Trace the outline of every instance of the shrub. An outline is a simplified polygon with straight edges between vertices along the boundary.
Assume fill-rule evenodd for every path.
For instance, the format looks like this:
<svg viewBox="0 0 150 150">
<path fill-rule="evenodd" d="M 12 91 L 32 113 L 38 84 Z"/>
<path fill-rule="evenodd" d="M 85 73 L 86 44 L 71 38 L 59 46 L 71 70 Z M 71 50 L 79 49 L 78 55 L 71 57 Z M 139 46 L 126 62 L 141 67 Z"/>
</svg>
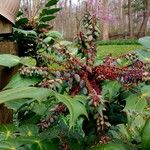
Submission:
<svg viewBox="0 0 150 150">
<path fill-rule="evenodd" d="M 0 149 L 33 149 L 40 150 L 59 149 L 63 150 L 72 149 L 70 150 L 94 149 L 98 147 L 98 149 L 112 149 L 116 150 L 116 147 L 122 149 L 129 149 L 140 148 L 143 141 L 140 139 L 143 126 L 146 133 L 149 123 L 144 126 L 145 122 L 149 117 L 149 106 L 148 102 L 150 86 L 149 87 L 150 73 L 150 63 L 143 61 L 148 57 L 149 51 L 141 51 L 121 56 L 115 59 L 108 55 L 103 61 L 95 62 L 96 54 L 96 41 L 99 36 L 99 31 L 96 22 L 96 18 L 87 13 L 84 16 L 83 23 L 87 33 L 80 32 L 77 39 L 77 47 L 70 42 L 63 40 L 58 32 L 49 32 L 37 34 L 36 39 L 39 39 L 33 49 L 35 53 L 32 57 L 21 58 L 16 56 L 8 55 L 0 55 L 0 64 L 5 66 L 12 67 L 18 64 L 22 64 L 18 72 L 0 94 L 0 102 L 5 104 L 8 108 L 14 109 L 14 121 L 13 125 L 3 125 L 0 129 L 1 140 L 0 145 Z M 149 146 L 143 143 L 144 147 Z M 145 139 L 143 134 L 141 139 Z"/>
</svg>

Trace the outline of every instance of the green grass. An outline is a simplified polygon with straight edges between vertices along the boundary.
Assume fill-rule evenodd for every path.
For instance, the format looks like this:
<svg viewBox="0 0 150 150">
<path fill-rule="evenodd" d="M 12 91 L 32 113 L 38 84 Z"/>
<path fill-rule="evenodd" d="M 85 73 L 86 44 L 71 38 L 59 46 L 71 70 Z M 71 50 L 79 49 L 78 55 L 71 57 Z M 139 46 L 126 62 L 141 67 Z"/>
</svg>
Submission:
<svg viewBox="0 0 150 150">
<path fill-rule="evenodd" d="M 113 57 L 115 57 L 131 52 L 141 48 L 143 46 L 137 45 L 104 45 L 102 46 L 98 46 L 97 58 L 100 58 L 101 59 L 110 54 L 112 54 Z"/>
</svg>

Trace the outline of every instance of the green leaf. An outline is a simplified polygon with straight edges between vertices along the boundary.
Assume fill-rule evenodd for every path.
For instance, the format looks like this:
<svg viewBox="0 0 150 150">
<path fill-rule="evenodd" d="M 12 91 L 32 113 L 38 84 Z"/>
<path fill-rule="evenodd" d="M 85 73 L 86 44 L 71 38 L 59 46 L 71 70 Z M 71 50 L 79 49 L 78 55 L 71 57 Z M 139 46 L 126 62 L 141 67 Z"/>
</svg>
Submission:
<svg viewBox="0 0 150 150">
<path fill-rule="evenodd" d="M 143 129 L 142 134 L 142 150 L 149 150 L 150 146 L 150 119 L 148 119 Z"/>
<path fill-rule="evenodd" d="M 38 25 L 38 28 L 41 29 L 49 27 L 49 24 L 42 22 L 41 21 Z"/>
<path fill-rule="evenodd" d="M 18 17 L 22 16 L 23 14 L 23 12 L 22 11 L 18 11 L 17 16 Z"/>
<path fill-rule="evenodd" d="M 28 19 L 26 18 L 23 18 L 19 19 L 17 22 L 16 20 L 15 26 L 17 26 L 18 27 L 28 23 Z"/>
<path fill-rule="evenodd" d="M 45 104 L 40 102 L 38 103 L 39 102 L 35 103 L 34 104 L 32 111 L 36 113 L 37 115 L 41 115 L 41 116 L 45 114 L 47 110 L 47 108 Z"/>
<path fill-rule="evenodd" d="M 17 88 L 25 87 L 32 86 L 39 82 L 41 80 L 37 78 L 24 78 L 17 73 L 17 74 L 12 77 L 10 81 L 6 86 L 4 89 Z"/>
<path fill-rule="evenodd" d="M 31 67 L 36 66 L 36 60 L 30 57 L 23 57 L 20 59 L 20 63 L 26 66 Z"/>
<path fill-rule="evenodd" d="M 38 135 L 39 129 L 37 126 L 38 125 L 28 124 L 24 124 L 26 125 L 22 125 L 21 128 L 20 126 L 18 131 L 21 133 L 21 136 L 34 136 Z"/>
<path fill-rule="evenodd" d="M 16 141 L 17 141 L 23 144 L 31 144 L 29 145 L 40 142 L 42 140 L 37 136 L 18 136 L 20 137 L 16 137 Z"/>
<path fill-rule="evenodd" d="M 21 63 L 21 64 L 31 67 L 36 65 L 36 60 L 30 57 L 24 57 L 20 58 L 17 56 L 9 54 L 1 54 L 0 57 L 0 65 L 8 67 L 12 67 L 17 65 Z"/>
<path fill-rule="evenodd" d="M 5 141 L 0 141 L 0 150 L 18 150 L 21 145 L 21 144 L 17 142 L 14 140 L 9 140 Z"/>
<path fill-rule="evenodd" d="M 143 113 L 144 110 L 147 105 L 147 101 L 144 99 L 136 95 L 131 95 L 127 98 L 126 99 L 126 105 L 124 109 L 126 112 L 133 113 Z"/>
<path fill-rule="evenodd" d="M 146 48 L 150 49 L 150 36 L 146 36 L 148 37 L 144 37 L 139 39 L 139 43 L 141 44 Z"/>
<path fill-rule="evenodd" d="M 27 100 L 24 98 L 29 98 L 38 100 L 39 101 L 44 99 L 48 97 L 51 93 L 51 91 L 47 89 L 42 88 L 28 87 L 24 87 L 20 88 L 16 88 L 7 90 L 0 92 L 0 103 L 3 103 L 16 100 L 20 99 Z"/>
<path fill-rule="evenodd" d="M 12 67 L 18 65 L 20 62 L 20 58 L 17 56 L 9 54 L 0 54 L 0 64 L 1 66 Z"/>
<path fill-rule="evenodd" d="M 82 103 L 84 105 L 86 105 L 87 101 L 87 96 L 81 95 L 77 95 L 73 97 L 74 101 L 78 101 Z"/>
<path fill-rule="evenodd" d="M 142 93 L 141 97 L 144 98 L 150 98 L 150 85 L 145 86 L 147 85 L 144 86 L 142 87 L 141 92 Z"/>
<path fill-rule="evenodd" d="M 48 7 L 55 5 L 56 5 L 59 0 L 49 0 L 45 6 Z"/>
<path fill-rule="evenodd" d="M 100 144 L 97 145 L 92 147 L 87 150 L 104 150 L 104 145 Z"/>
<path fill-rule="evenodd" d="M 56 16 L 53 16 L 48 15 L 44 16 L 40 18 L 40 22 L 45 22 L 53 20 Z"/>
<path fill-rule="evenodd" d="M 56 31 L 49 31 L 46 35 L 55 39 L 62 39 L 62 37 L 61 33 L 60 33 Z"/>
<path fill-rule="evenodd" d="M 61 8 L 53 8 L 51 9 L 43 9 L 42 12 L 41 16 L 46 15 L 50 15 L 55 13 L 61 10 Z"/>
<path fill-rule="evenodd" d="M 131 141 L 131 135 L 126 125 L 124 124 L 120 124 L 116 127 L 118 127 L 118 131 L 121 135 L 124 140 Z"/>
<path fill-rule="evenodd" d="M 104 146 L 104 150 L 135 150 L 135 148 L 126 144 L 122 143 L 117 142 L 119 143 L 115 142 L 111 142 L 109 143 Z"/>
<path fill-rule="evenodd" d="M 133 147 L 123 143 L 119 142 L 110 142 L 106 144 L 100 144 L 93 148 L 88 149 L 90 150 L 135 150 L 137 149 Z"/>
<path fill-rule="evenodd" d="M 35 143 L 31 146 L 30 150 L 58 150 L 59 149 L 59 145 L 58 141 L 54 140 L 53 140 L 50 142 L 46 140 L 42 140 L 40 141 L 36 141 L 36 143 Z"/>
<path fill-rule="evenodd" d="M 34 100 L 30 99 L 15 99 L 17 100 L 5 102 L 5 106 L 9 109 L 11 109 L 15 111 L 17 111 L 20 107 L 24 105 L 32 102 Z"/>
<path fill-rule="evenodd" d="M 16 28 L 13 28 L 14 33 L 22 34 L 26 36 L 30 36 L 31 34 L 32 37 L 36 37 L 37 35 L 37 33 L 33 30 L 24 30 Z"/>
<path fill-rule="evenodd" d="M 44 43 L 49 44 L 53 44 L 54 43 L 54 39 L 51 37 L 46 37 L 43 41 Z"/>
<path fill-rule="evenodd" d="M 131 117 L 132 123 L 131 121 L 130 129 L 133 131 L 131 132 L 133 136 L 138 136 L 139 136 L 141 131 L 143 128 L 145 124 L 145 120 L 146 121 L 144 117 L 146 116 L 143 117 L 142 115 L 138 115 L 134 117 L 134 116 Z M 137 132 L 137 135 L 136 134 Z"/>
<path fill-rule="evenodd" d="M 88 119 L 88 115 L 85 107 L 80 101 L 75 98 L 75 99 L 70 97 L 70 96 L 58 94 L 55 94 L 56 98 L 61 102 L 65 104 L 68 108 L 70 113 L 70 119 L 69 124 L 70 128 L 74 127 L 75 124 L 79 116 L 83 115 L 87 117 Z"/>
<path fill-rule="evenodd" d="M 135 52 L 137 53 L 139 59 L 142 61 L 145 61 L 150 62 L 150 51 L 143 50 L 139 50 Z"/>
<path fill-rule="evenodd" d="M 58 147 L 59 145 L 58 140 L 53 139 L 50 141 L 41 139 L 41 137 L 35 136 L 20 136 L 22 137 L 18 137 L 17 136 L 16 141 L 23 144 L 28 145 L 29 149 L 32 150 L 56 150 L 60 149 Z"/>
<path fill-rule="evenodd" d="M 102 89 L 102 94 L 105 99 L 111 101 L 113 100 L 118 96 L 120 88 L 121 88 L 121 84 L 120 84 L 116 81 L 110 81 L 106 83 L 105 83 Z"/>
<path fill-rule="evenodd" d="M 10 139 L 8 138 L 13 138 L 14 136 L 14 132 L 18 131 L 17 130 L 17 128 L 13 125 L 9 124 L 11 125 L 1 125 L 0 128 L 0 141 Z"/>
</svg>

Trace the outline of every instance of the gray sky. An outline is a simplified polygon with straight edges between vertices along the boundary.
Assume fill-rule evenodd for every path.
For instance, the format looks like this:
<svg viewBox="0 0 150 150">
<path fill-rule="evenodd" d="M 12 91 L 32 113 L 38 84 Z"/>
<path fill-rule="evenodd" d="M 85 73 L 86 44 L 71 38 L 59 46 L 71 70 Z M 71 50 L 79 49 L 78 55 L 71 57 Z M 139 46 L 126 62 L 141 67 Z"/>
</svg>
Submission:
<svg viewBox="0 0 150 150">
<path fill-rule="evenodd" d="M 77 4 L 77 1 L 79 0 L 73 0 L 71 1 L 75 4 Z"/>
</svg>

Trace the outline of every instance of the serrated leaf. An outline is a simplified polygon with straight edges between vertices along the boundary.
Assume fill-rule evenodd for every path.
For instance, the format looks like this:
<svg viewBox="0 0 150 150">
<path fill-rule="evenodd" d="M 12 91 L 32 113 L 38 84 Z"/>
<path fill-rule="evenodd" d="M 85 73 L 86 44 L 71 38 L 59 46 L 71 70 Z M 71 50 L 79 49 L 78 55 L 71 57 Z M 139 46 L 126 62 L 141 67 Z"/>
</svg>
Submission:
<svg viewBox="0 0 150 150">
<path fill-rule="evenodd" d="M 65 104 L 69 110 L 70 114 L 70 119 L 69 124 L 70 128 L 74 127 L 75 124 L 79 116 L 83 115 L 87 117 L 88 117 L 88 116 L 85 106 L 82 104 L 84 103 L 82 103 L 76 99 L 70 97 L 70 96 L 58 94 L 55 94 L 55 95 L 58 100 L 59 101 Z"/>
<path fill-rule="evenodd" d="M 15 111 L 16 111 L 22 106 L 32 102 L 34 100 L 28 99 L 15 99 L 17 100 L 5 102 L 5 106 L 9 109 L 11 109 Z"/>
<path fill-rule="evenodd" d="M 77 101 L 81 102 L 84 106 L 86 104 L 87 100 L 87 96 L 81 95 L 76 95 L 76 97 L 75 95 L 73 99 L 76 101 Z"/>
<path fill-rule="evenodd" d="M 134 113 L 132 112 L 137 113 L 142 113 L 147 105 L 147 101 L 145 99 L 138 97 L 140 96 L 135 95 L 131 95 L 127 98 L 126 99 L 126 105 L 124 109 L 124 111 L 131 113 Z"/>
<path fill-rule="evenodd" d="M 16 88 L 7 90 L 0 92 L 0 103 L 3 103 L 16 100 L 21 99 L 19 100 L 23 99 L 21 100 L 26 100 L 26 98 L 35 99 L 39 101 L 44 99 L 48 97 L 51 93 L 51 90 L 46 89 L 42 88 L 28 87 L 24 87 L 20 88 Z"/>
<path fill-rule="evenodd" d="M 20 62 L 20 58 L 17 56 L 9 54 L 0 54 L 0 65 L 3 66 L 9 67 L 13 67 L 19 64 Z"/>
<path fill-rule="evenodd" d="M 113 98 L 116 98 L 118 96 L 120 88 L 121 88 L 121 84 L 120 84 L 116 81 L 111 81 L 106 83 L 105 83 L 102 89 L 102 94 L 105 99 L 111 101 L 115 99 Z"/>
<path fill-rule="evenodd" d="M 150 129 L 150 119 L 148 119 L 147 122 L 146 122 L 142 132 L 142 150 L 149 150 L 150 146 L 150 133 L 149 135 Z"/>
<path fill-rule="evenodd" d="M 43 21 L 41 22 L 45 22 L 53 20 L 56 16 L 51 16 L 48 15 L 44 16 L 40 18 L 40 22 Z"/>
<path fill-rule="evenodd" d="M 40 79 L 36 78 L 25 78 L 20 75 L 17 73 L 17 74 L 13 76 L 9 82 L 5 87 L 4 89 L 17 88 L 26 87 L 34 85 L 40 81 Z"/>
<path fill-rule="evenodd" d="M 45 6 L 48 7 L 55 5 L 56 5 L 59 0 L 49 0 Z"/>
<path fill-rule="evenodd" d="M 43 9 L 42 12 L 41 16 L 46 15 L 50 15 L 55 13 L 61 10 L 61 8 L 53 8 L 51 9 Z"/>
</svg>

